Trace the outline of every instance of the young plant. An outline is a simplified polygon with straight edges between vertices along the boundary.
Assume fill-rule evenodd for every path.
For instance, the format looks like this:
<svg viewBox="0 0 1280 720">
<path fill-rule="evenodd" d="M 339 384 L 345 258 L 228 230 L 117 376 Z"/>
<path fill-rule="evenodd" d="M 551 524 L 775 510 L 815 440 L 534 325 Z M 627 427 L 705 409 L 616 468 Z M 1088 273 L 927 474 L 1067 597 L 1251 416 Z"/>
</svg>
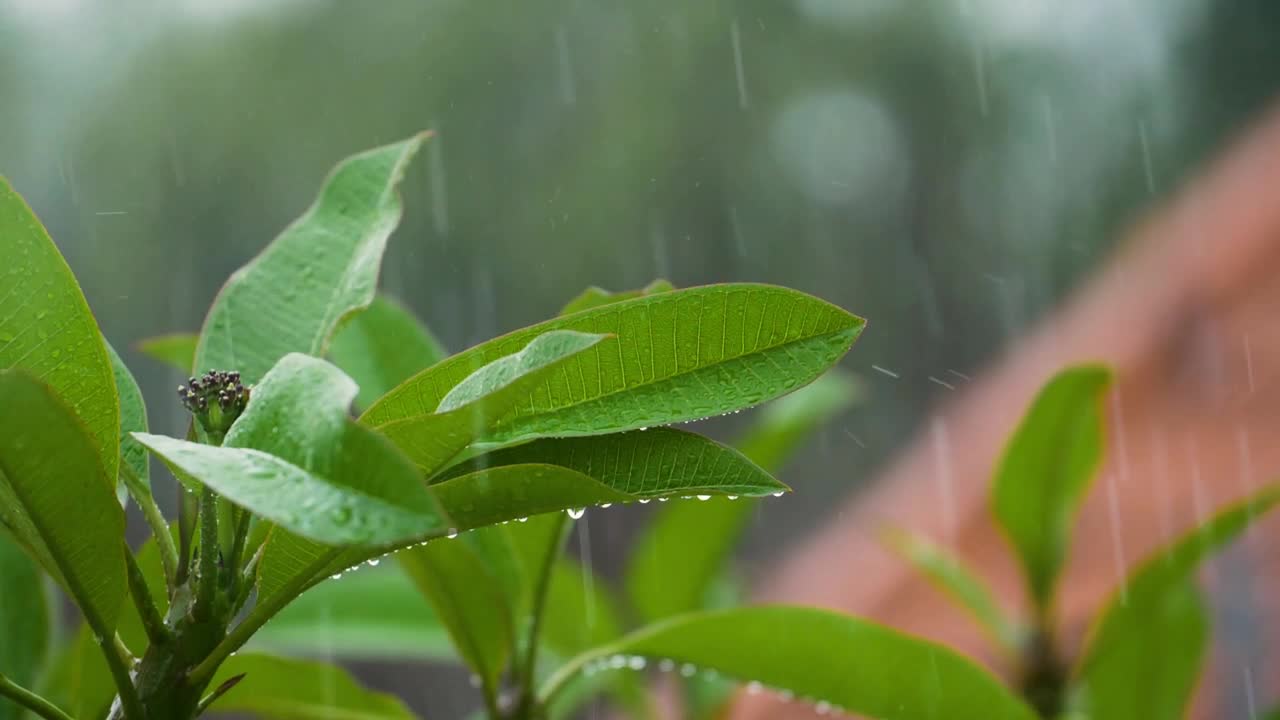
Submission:
<svg viewBox="0 0 1280 720">
<path fill-rule="evenodd" d="M 482 688 L 505 685 L 509 692 L 490 703 L 498 708 L 514 703 L 524 663 L 546 676 L 568 657 L 620 638 L 626 626 L 733 602 L 733 579 L 727 560 L 756 503 L 733 497 L 712 497 L 709 493 L 662 505 L 633 551 L 627 568 L 625 600 L 578 562 L 557 555 L 579 512 L 541 516 L 463 534 L 462 543 L 414 548 L 394 555 L 410 580 L 398 579 L 393 568 L 365 569 L 316 589 L 266 625 L 256 642 L 261 646 L 298 653 L 334 653 L 347 658 L 456 659 L 471 667 Z M 822 422 L 850 406 L 854 383 L 833 371 L 764 409 L 737 447 L 748 459 L 773 472 Z M 348 339 L 363 324 L 358 336 L 381 337 L 392 346 L 422 348 L 410 356 L 426 367 L 444 355 L 427 331 L 401 310 L 376 321 L 367 313 L 337 336 Z M 561 718 L 602 690 L 638 714 L 647 713 L 647 697 L 636 677 L 619 673 L 582 686 L 548 712 Z M 671 284 L 658 280 L 642 290 L 611 294 L 594 287 L 567 304 L 561 315 L 672 290 Z M 396 355 L 399 370 L 371 361 L 371 353 L 352 353 L 366 361 L 350 372 L 363 385 L 383 376 L 391 386 L 414 373 L 405 354 Z M 702 715 L 723 703 L 731 686 L 689 677 L 689 715 Z M 409 646 L 402 640 L 406 632 L 417 639 Z"/>
<path fill-rule="evenodd" d="M 313 206 L 227 282 L 215 300 L 192 350 L 176 337 L 150 346 L 172 358 L 191 357 L 192 376 L 177 393 L 193 417 L 184 439 L 149 433 L 143 400 L 127 368 L 105 342 L 75 280 L 35 215 L 7 183 L 0 182 L 0 252 L 15 262 L 0 279 L 0 526 L 23 555 L 6 573 L 29 578 L 31 558 L 78 606 L 86 622 L 45 664 L 37 661 L 48 641 L 43 630 L 14 636 L 32 658 L 0 670 L 0 707 L 19 707 L 45 718 L 185 720 L 213 707 L 275 717 L 412 717 L 400 702 L 361 688 L 334 666 L 238 651 L 271 619 L 311 587 L 397 550 L 477 674 L 488 714 L 508 718 L 543 717 L 550 695 L 537 692 L 539 647 L 568 517 L 589 506 L 698 495 L 764 496 L 788 489 L 740 453 L 693 433 L 665 427 L 761 404 L 813 382 L 847 351 L 864 326 L 861 320 L 818 299 L 777 286 L 734 284 L 649 292 L 608 305 L 589 299 L 576 311 L 444 358 L 402 381 L 404 353 L 442 354 L 427 336 L 403 345 L 385 330 L 406 317 L 394 304 L 374 298 L 381 255 L 402 211 L 396 188 L 425 134 L 348 158 L 330 174 Z M 529 516 L 527 541 L 507 549 L 523 575 L 487 577 L 477 572 L 501 535 L 484 529 Z M 161 458 L 184 487 L 172 522 L 155 506 L 146 452 Z M 136 553 L 124 543 L 124 504 L 132 498 L 153 535 Z M 45 607 L 42 583 L 26 582 L 5 593 L 26 596 L 0 612 Z M 363 395 L 355 381 L 325 355 L 368 380 Z M 6 629 L 42 616 L 3 617 Z M 355 402 L 366 408 L 357 420 L 348 415 Z"/>
</svg>

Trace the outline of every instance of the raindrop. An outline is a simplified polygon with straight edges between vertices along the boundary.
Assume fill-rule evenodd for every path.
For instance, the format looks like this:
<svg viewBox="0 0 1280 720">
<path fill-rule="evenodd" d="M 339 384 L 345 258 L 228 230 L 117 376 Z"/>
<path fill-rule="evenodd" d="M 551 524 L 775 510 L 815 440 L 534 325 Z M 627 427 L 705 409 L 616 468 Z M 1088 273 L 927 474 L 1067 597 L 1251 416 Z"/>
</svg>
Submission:
<svg viewBox="0 0 1280 720">
<path fill-rule="evenodd" d="M 343 577 L 343 573 L 339 572 L 330 576 L 331 580 L 339 580 Z"/>
<path fill-rule="evenodd" d="M 691 677 L 696 674 L 697 668 L 692 664 L 686 663 L 680 666 L 680 674 L 684 677 Z"/>
<path fill-rule="evenodd" d="M 521 517 L 516 520 L 520 523 L 524 523 L 528 522 L 529 518 L 527 517 Z"/>
<path fill-rule="evenodd" d="M 747 684 L 746 689 L 749 694 L 757 694 L 761 692 L 763 688 L 763 686 L 760 682 L 756 681 L 752 681 Z"/>
<path fill-rule="evenodd" d="M 605 503 L 599 506 L 602 509 L 606 509 L 611 507 L 613 503 Z"/>
<path fill-rule="evenodd" d="M 732 501 L 736 500 L 740 497 L 737 495 L 730 495 L 726 496 L 728 500 Z"/>
<path fill-rule="evenodd" d="M 706 501 L 710 500 L 711 496 L 709 495 L 704 494 L 700 494 L 696 496 L 697 500 L 702 501 Z"/>
<path fill-rule="evenodd" d="M 782 491 L 777 491 L 779 492 L 772 493 L 772 497 L 778 498 L 783 496 L 785 493 Z"/>
<path fill-rule="evenodd" d="M 373 558 L 368 560 L 367 564 L 372 567 L 378 566 L 381 560 L 377 558 Z"/>
<path fill-rule="evenodd" d="M 447 535 L 447 539 L 455 539 L 459 534 L 456 529 L 451 529 Z"/>
<path fill-rule="evenodd" d="M 640 499 L 638 502 L 641 504 L 646 504 L 650 502 L 650 500 L 648 499 Z"/>
<path fill-rule="evenodd" d="M 646 666 L 646 659 L 641 656 L 632 656 L 627 663 L 628 668 L 638 671 L 643 670 Z"/>
<path fill-rule="evenodd" d="M 582 518 L 585 513 L 585 508 L 577 508 L 575 509 L 571 508 L 566 511 L 568 515 L 571 519 L 578 519 Z"/>
</svg>

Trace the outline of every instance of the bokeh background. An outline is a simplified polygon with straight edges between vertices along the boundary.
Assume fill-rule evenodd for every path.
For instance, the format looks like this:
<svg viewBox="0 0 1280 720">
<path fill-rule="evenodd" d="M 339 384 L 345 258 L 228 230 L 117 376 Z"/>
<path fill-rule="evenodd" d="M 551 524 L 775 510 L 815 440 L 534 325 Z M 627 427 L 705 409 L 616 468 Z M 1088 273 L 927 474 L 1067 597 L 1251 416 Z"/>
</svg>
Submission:
<svg viewBox="0 0 1280 720">
<path fill-rule="evenodd" d="M 799 492 L 763 507 L 744 552 L 756 569 L 862 482 L 911 435 L 925 412 L 1012 342 L 1097 266 L 1128 224 L 1175 189 L 1280 91 L 1280 4 L 1266 0 L 649 0 L 543 0 L 507 3 L 442 0 L 359 2 L 285 0 L 0 0 L 0 167 L 42 216 L 76 274 L 106 334 L 134 369 L 149 401 L 153 427 L 179 433 L 185 422 L 171 396 L 177 377 L 130 347 L 144 336 L 197 329 L 219 285 L 306 207 L 327 170 L 344 155 L 428 128 L 439 132 L 403 186 L 408 212 L 389 249 L 382 285 L 413 308 L 453 350 L 549 316 L 587 284 L 625 290 L 662 276 L 681 286 L 732 280 L 779 283 L 817 294 L 872 320 L 846 367 L 861 378 L 861 405 L 825 431 L 784 476 Z M 462 716 L 471 699 L 450 689 L 459 677 L 437 669 L 374 667 L 364 675 L 438 717 Z M 610 576 L 644 512 L 636 508 L 590 522 L 591 556 L 598 572 Z M 741 415 L 711 427 L 711 434 L 730 438 Z"/>
</svg>

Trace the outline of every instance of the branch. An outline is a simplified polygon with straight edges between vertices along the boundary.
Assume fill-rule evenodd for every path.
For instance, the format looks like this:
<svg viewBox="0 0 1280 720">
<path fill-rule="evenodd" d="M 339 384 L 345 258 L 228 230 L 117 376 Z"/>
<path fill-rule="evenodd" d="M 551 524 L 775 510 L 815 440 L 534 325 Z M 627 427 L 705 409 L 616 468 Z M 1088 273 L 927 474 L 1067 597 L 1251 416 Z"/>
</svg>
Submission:
<svg viewBox="0 0 1280 720">
<path fill-rule="evenodd" d="M 128 586 L 133 602 L 138 611 L 148 638 L 153 645 L 164 645 L 170 638 L 170 633 L 151 596 L 144 577 L 135 557 L 126 545 L 125 549 Z"/>
<path fill-rule="evenodd" d="M 73 720 L 73 718 L 44 698 L 11 681 L 4 675 L 0 673 L 0 697 L 7 697 L 15 703 L 48 720 Z"/>
<path fill-rule="evenodd" d="M 142 512 L 145 520 L 149 526 L 158 548 L 165 574 L 167 586 L 171 591 L 177 587 L 178 565 L 178 554 L 166 521 L 157 505 L 151 492 L 127 463 L 121 462 L 119 466 L 121 475 L 130 494 Z"/>
</svg>

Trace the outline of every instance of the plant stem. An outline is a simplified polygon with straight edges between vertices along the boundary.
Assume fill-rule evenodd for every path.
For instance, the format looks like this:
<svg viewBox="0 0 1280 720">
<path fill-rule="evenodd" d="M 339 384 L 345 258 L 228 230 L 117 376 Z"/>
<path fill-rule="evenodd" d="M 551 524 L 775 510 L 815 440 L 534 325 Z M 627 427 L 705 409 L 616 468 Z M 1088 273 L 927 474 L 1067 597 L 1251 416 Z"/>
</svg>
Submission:
<svg viewBox="0 0 1280 720">
<path fill-rule="evenodd" d="M 552 533 L 552 540 L 547 549 L 538 575 L 533 600 L 531 622 L 526 645 L 526 657 L 520 668 L 522 674 L 519 684 L 519 697 L 516 718 L 530 718 L 536 702 L 536 668 L 538 645 L 545 605 L 553 569 L 573 526 L 566 514 L 559 517 Z"/>
<path fill-rule="evenodd" d="M 165 644 L 170 638 L 170 633 L 151 596 L 144 577 L 135 557 L 126 545 L 124 549 L 126 557 L 128 587 L 134 604 L 138 611 L 148 638 L 152 644 L 159 645 Z"/>
<path fill-rule="evenodd" d="M 197 598 L 193 610 L 198 613 L 211 612 L 218 587 L 218 569 L 220 549 L 218 535 L 217 498 L 211 489 L 205 487 L 201 489 L 199 514 L 200 532 L 199 557 L 199 576 L 197 580 Z"/>
<path fill-rule="evenodd" d="M 127 720 L 144 720 L 145 716 L 125 658 L 116 643 L 117 639 L 115 633 L 107 631 L 97 616 L 85 611 L 86 620 L 104 657 L 116 688 L 123 715 Z"/>
<path fill-rule="evenodd" d="M 0 697 L 5 697 L 47 720 L 73 720 L 73 718 L 44 698 L 17 684 L 4 675 L 0 673 Z"/>
<path fill-rule="evenodd" d="M 143 514 L 145 520 L 149 526 L 158 548 L 168 587 L 171 591 L 177 584 L 178 554 L 166 521 L 157 505 L 151 492 L 127 463 L 121 462 L 120 468 L 126 487 Z"/>
<path fill-rule="evenodd" d="M 255 606 L 243 620 L 216 646 L 212 652 L 189 673 L 189 680 L 193 685 L 208 682 L 226 658 L 245 644 L 256 631 L 280 610 L 311 585 L 315 575 L 321 572 L 341 554 L 343 548 L 332 548 L 318 557 L 263 602 Z"/>
</svg>

